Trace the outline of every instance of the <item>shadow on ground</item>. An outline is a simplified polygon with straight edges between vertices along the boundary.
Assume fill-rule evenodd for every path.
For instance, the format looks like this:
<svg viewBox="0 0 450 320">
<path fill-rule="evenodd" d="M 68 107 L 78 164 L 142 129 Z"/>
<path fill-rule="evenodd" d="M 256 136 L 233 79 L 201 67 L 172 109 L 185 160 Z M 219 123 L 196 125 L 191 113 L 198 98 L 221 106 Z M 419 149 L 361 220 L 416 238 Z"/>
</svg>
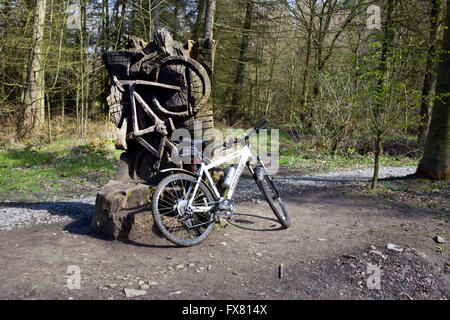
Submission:
<svg viewBox="0 0 450 320">
<path fill-rule="evenodd" d="M 73 219 L 73 221 L 63 229 L 69 232 L 79 234 L 89 234 L 90 230 L 90 225 L 94 208 L 94 204 L 78 201 L 57 201 L 55 202 L 0 202 L 0 208 L 14 208 L 19 210 L 21 209 L 34 211 L 46 211 L 50 216 Z M 23 219 L 26 220 L 35 218 L 28 216 L 24 216 Z M 20 217 L 17 223 L 21 222 Z"/>
</svg>

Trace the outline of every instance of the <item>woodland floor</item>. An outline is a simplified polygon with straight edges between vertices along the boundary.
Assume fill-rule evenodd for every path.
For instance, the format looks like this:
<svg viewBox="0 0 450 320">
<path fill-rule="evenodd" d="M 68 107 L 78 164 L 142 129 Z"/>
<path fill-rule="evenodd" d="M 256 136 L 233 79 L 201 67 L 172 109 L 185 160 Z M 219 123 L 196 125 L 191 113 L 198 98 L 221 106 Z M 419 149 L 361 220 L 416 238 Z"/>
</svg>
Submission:
<svg viewBox="0 0 450 320">
<path fill-rule="evenodd" d="M 213 300 L 217 299 L 256 300 L 341 299 L 448 299 L 450 294 L 449 243 L 437 244 L 433 239 L 437 234 L 449 240 L 448 206 L 449 198 L 447 185 L 440 191 L 424 189 L 420 180 L 406 178 L 385 181 L 381 192 L 367 192 L 367 183 L 354 181 L 307 186 L 281 185 L 282 195 L 291 218 L 291 228 L 282 231 L 267 202 L 255 199 L 238 202 L 236 206 L 237 218 L 232 224 L 217 227 L 201 245 L 188 248 L 179 248 L 149 230 L 134 230 L 129 242 L 108 241 L 90 235 L 90 221 L 84 218 L 65 222 L 42 224 L 0 232 L 0 299 L 126 299 L 124 288 L 139 289 L 143 284 L 148 286 L 146 294 L 132 299 L 198 299 Z M 69 289 L 67 268 L 73 264 L 81 269 L 81 289 Z M 367 265 L 377 266 L 380 271 L 380 289 L 369 289 L 374 274 Z M 387 250 L 388 243 L 398 245 L 404 252 Z M 8 203 L 0 203 L 0 208 L 8 208 Z M 93 209 L 93 205 L 88 205 L 87 210 Z"/>
</svg>

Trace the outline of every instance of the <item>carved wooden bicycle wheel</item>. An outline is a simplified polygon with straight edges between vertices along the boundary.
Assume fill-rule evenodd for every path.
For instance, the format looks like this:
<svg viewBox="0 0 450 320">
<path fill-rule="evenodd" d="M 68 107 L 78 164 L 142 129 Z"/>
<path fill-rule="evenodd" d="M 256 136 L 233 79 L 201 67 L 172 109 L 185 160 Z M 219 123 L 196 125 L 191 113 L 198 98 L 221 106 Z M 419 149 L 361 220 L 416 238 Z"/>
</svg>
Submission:
<svg viewBox="0 0 450 320">
<path fill-rule="evenodd" d="M 181 117 L 188 117 L 194 115 L 207 101 L 210 95 L 211 85 L 209 77 L 205 69 L 196 61 L 192 59 L 180 56 L 165 58 L 156 68 L 154 81 L 160 83 L 181 87 L 179 91 L 159 89 L 155 89 L 153 95 L 153 102 L 156 108 L 162 113 L 168 116 Z"/>
</svg>

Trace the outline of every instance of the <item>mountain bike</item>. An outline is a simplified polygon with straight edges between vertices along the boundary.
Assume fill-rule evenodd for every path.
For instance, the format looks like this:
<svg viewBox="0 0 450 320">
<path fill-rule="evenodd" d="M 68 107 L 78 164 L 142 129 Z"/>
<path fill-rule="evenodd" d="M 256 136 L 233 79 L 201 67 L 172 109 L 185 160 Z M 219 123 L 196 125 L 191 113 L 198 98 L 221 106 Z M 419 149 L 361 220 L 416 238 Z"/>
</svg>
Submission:
<svg viewBox="0 0 450 320">
<path fill-rule="evenodd" d="M 108 98 L 111 116 L 119 129 L 116 135 L 115 148 L 128 150 L 128 141 L 133 140 L 138 142 L 144 149 L 144 155 L 148 152 L 156 159 L 153 165 L 153 172 L 159 171 L 166 151 L 170 152 L 175 147 L 168 138 L 171 132 L 175 131 L 178 126 L 178 122 L 188 118 L 200 110 L 209 99 L 211 87 L 209 76 L 201 64 L 194 60 L 183 56 L 149 55 L 144 57 L 130 67 L 130 60 L 137 58 L 128 56 L 128 51 L 120 51 L 116 52 L 107 52 L 104 57 L 106 66 L 111 75 L 113 84 L 111 94 Z M 130 69 L 141 70 L 143 67 L 146 71 L 142 74 L 148 75 L 148 80 L 138 79 L 144 76 L 137 71 L 130 75 Z M 133 76 L 137 79 L 127 80 Z"/>
<path fill-rule="evenodd" d="M 249 139 L 254 133 L 258 134 L 260 130 L 268 121 L 264 120 L 240 139 L 235 138 L 225 143 L 213 146 L 211 150 L 224 149 L 229 149 L 239 145 L 239 148 L 229 154 L 207 164 L 202 158 L 197 172 L 176 168 L 172 168 L 160 171 L 170 174 L 159 183 L 154 192 L 152 202 L 152 212 L 155 224 L 167 239 L 180 246 L 192 246 L 201 243 L 211 232 L 216 221 L 221 218 L 233 219 L 235 212 L 235 204 L 232 199 L 241 175 L 246 165 L 254 177 L 255 181 L 283 228 L 287 228 L 291 225 L 287 211 L 272 177 L 268 174 L 263 162 L 259 156 L 254 157 L 249 147 Z M 223 185 L 226 189 L 222 196 L 213 180 L 209 171 L 223 164 L 237 159 L 238 164 L 230 166 Z"/>
</svg>

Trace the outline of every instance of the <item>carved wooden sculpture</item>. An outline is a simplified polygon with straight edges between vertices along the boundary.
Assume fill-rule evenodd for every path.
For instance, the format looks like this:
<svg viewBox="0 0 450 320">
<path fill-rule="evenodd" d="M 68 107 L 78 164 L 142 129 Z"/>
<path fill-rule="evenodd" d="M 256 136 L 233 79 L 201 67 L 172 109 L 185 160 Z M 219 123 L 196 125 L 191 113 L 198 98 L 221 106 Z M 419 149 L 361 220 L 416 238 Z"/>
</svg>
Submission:
<svg viewBox="0 0 450 320">
<path fill-rule="evenodd" d="M 121 156 L 116 172 L 115 180 L 104 186 L 97 196 L 96 206 L 91 226 L 91 232 L 114 239 L 126 238 L 134 216 L 128 211 L 143 206 L 149 201 L 151 186 L 156 184 L 160 179 L 159 168 L 174 166 L 169 157 L 172 150 L 178 151 L 175 143 L 170 140 L 171 133 L 178 128 L 186 128 L 193 132 L 193 120 L 201 121 L 202 129 L 213 128 L 212 107 L 209 101 L 211 87 L 210 78 L 212 71 L 215 43 L 210 39 L 195 42 L 190 41 L 185 45 L 175 42 L 167 32 L 156 30 L 153 41 L 146 44 L 134 37 L 129 37 L 127 49 L 105 53 L 103 57 L 105 65 L 111 77 L 111 93 L 107 99 L 112 120 L 118 128 L 115 144 L 116 148 L 126 150 Z"/>
</svg>

